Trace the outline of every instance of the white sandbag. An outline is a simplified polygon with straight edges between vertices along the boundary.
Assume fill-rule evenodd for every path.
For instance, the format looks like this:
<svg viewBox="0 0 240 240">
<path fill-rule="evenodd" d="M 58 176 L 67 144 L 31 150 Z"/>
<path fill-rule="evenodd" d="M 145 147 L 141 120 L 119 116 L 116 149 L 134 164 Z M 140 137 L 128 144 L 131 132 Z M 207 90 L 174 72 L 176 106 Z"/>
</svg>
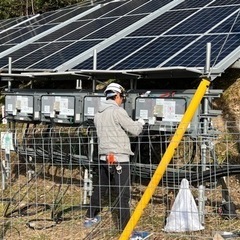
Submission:
<svg viewBox="0 0 240 240">
<path fill-rule="evenodd" d="M 173 205 L 170 213 L 167 219 L 166 226 L 165 224 L 164 230 L 167 232 L 179 232 L 192 231 L 196 231 L 204 229 L 204 228 L 200 222 L 199 217 L 198 209 L 197 208 L 196 203 L 189 188 L 189 183 L 187 179 L 183 179 L 181 182 L 180 189 L 177 195 Z"/>
</svg>

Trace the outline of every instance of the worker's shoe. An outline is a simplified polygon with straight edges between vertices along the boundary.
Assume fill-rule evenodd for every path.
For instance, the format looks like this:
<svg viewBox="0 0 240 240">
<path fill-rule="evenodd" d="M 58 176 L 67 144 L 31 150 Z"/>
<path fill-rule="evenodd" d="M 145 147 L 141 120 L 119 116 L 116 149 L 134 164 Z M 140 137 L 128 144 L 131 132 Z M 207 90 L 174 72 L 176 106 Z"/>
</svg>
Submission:
<svg viewBox="0 0 240 240">
<path fill-rule="evenodd" d="M 147 239 L 149 235 L 149 233 L 144 231 L 138 232 L 139 231 L 134 231 L 131 236 L 129 240 L 140 240 Z"/>
<path fill-rule="evenodd" d="M 100 216 L 96 216 L 93 218 L 86 218 L 84 222 L 84 227 L 87 228 L 93 227 L 95 225 L 101 221 L 101 217 Z"/>
</svg>

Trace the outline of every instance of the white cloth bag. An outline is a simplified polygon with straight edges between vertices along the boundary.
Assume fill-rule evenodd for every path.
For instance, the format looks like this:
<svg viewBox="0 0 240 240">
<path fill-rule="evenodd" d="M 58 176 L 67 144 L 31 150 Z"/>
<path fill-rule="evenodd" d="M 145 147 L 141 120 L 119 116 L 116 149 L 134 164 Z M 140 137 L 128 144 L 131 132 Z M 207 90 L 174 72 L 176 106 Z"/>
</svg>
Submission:
<svg viewBox="0 0 240 240">
<path fill-rule="evenodd" d="M 189 188 L 189 183 L 187 179 L 183 179 L 181 182 L 180 189 L 175 200 L 170 213 L 167 219 L 166 226 L 165 224 L 164 231 L 169 232 L 175 232 L 196 231 L 203 230 L 204 228 L 200 222 L 199 217 L 197 206 L 195 201 Z"/>
</svg>

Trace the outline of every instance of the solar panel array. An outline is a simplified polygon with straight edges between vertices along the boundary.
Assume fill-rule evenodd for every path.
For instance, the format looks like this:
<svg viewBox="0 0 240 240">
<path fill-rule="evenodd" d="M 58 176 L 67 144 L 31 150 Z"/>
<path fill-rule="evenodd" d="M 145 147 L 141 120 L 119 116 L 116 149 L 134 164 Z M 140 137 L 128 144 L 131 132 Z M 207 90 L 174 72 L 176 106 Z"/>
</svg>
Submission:
<svg viewBox="0 0 240 240">
<path fill-rule="evenodd" d="M 207 42 L 212 42 L 211 66 L 220 61 L 240 45 L 240 31 L 239 27 L 240 19 L 239 13 L 240 1 L 216 1 L 214 4 L 209 1 L 184 1 L 183 3 L 168 11 L 154 20 L 148 23 L 139 29 L 135 31 L 98 54 L 98 69 L 138 69 L 162 67 L 182 66 L 189 67 L 198 67 L 203 68 L 206 60 L 206 54 L 205 50 Z M 90 69 L 92 65 L 92 58 L 75 67 L 75 69 Z M 124 47 L 124 53 L 120 53 Z M 135 48 L 131 49 L 132 45 Z"/>
<path fill-rule="evenodd" d="M 199 1 L 187 0 L 128 0 L 124 1 L 103 1 L 105 4 L 97 5 L 98 1 L 93 5 L 82 6 L 76 5 L 43 14 L 20 25 L 12 28 L 0 35 L 0 68 L 8 69 L 8 58 L 12 57 L 12 66 L 14 70 L 23 71 L 52 71 L 57 70 L 61 71 L 72 70 L 93 69 L 93 49 L 97 48 L 97 69 L 114 70 L 148 69 L 166 67 L 170 68 L 180 66 L 203 69 L 206 61 L 206 46 L 207 42 L 212 42 L 211 61 L 211 66 L 217 66 L 223 60 L 231 56 L 232 52 L 237 51 L 240 45 L 240 0 L 203 0 Z M 17 48 L 18 43 L 28 43 Z M 0 21 L 0 27 L 8 23 Z M 49 34 L 41 34 L 50 29 Z M 235 55 L 232 61 L 237 60 Z M 11 52 L 12 47 L 16 48 Z"/>
<path fill-rule="evenodd" d="M 48 30 L 69 19 L 70 19 L 77 14 L 81 14 L 80 13 L 85 11 L 85 10 L 90 7 L 82 8 L 79 7 L 71 10 L 67 10 L 67 9 L 55 11 L 44 13 L 40 15 L 35 18 L 32 18 L 28 21 L 26 21 L 22 24 L 18 26 L 11 28 L 7 29 L 2 34 L 0 31 L 0 53 L 15 46 L 20 43 L 27 41 L 33 37 L 37 36 L 37 35 L 42 33 L 47 30 Z"/>
<path fill-rule="evenodd" d="M 131 1 L 120 1 L 114 2 L 104 5 L 99 9 L 83 17 L 52 33 L 17 51 L 12 54 L 14 68 L 19 69 L 49 69 L 49 67 L 52 69 L 62 64 L 66 61 L 74 57 L 100 42 L 113 35 L 152 12 L 158 0 L 154 0 L 149 3 L 148 0 L 135 0 Z M 0 66 L 7 65 L 7 57 L 6 57 L 0 61 Z M 165 0 L 160 4 L 163 5 L 171 0 Z M 29 46 L 32 51 L 29 51 Z M 33 63 L 30 66 L 29 62 Z"/>
<path fill-rule="evenodd" d="M 5 19 L 0 21 L 0 32 L 1 32 L 13 26 L 22 22 L 23 21 L 28 19 L 30 17 L 24 16 L 20 16 L 22 17 L 15 18 Z"/>
</svg>

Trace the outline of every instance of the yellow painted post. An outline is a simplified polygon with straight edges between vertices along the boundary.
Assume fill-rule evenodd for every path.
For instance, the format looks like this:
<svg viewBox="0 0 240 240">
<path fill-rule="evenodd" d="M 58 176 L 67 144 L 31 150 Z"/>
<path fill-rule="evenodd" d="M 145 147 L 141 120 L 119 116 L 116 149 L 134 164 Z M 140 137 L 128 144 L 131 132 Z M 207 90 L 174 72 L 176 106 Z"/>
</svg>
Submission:
<svg viewBox="0 0 240 240">
<path fill-rule="evenodd" d="M 210 81 L 203 78 L 197 89 L 184 115 L 166 151 L 162 158 L 143 195 L 139 202 L 128 223 L 120 236 L 119 240 L 128 240 L 132 232 L 140 218 L 143 212 L 150 200 L 154 192 L 167 168 L 167 167 L 173 156 L 175 151 L 179 144 L 184 134 L 194 115 L 200 103 L 206 92 L 206 91 L 210 84 Z"/>
</svg>

